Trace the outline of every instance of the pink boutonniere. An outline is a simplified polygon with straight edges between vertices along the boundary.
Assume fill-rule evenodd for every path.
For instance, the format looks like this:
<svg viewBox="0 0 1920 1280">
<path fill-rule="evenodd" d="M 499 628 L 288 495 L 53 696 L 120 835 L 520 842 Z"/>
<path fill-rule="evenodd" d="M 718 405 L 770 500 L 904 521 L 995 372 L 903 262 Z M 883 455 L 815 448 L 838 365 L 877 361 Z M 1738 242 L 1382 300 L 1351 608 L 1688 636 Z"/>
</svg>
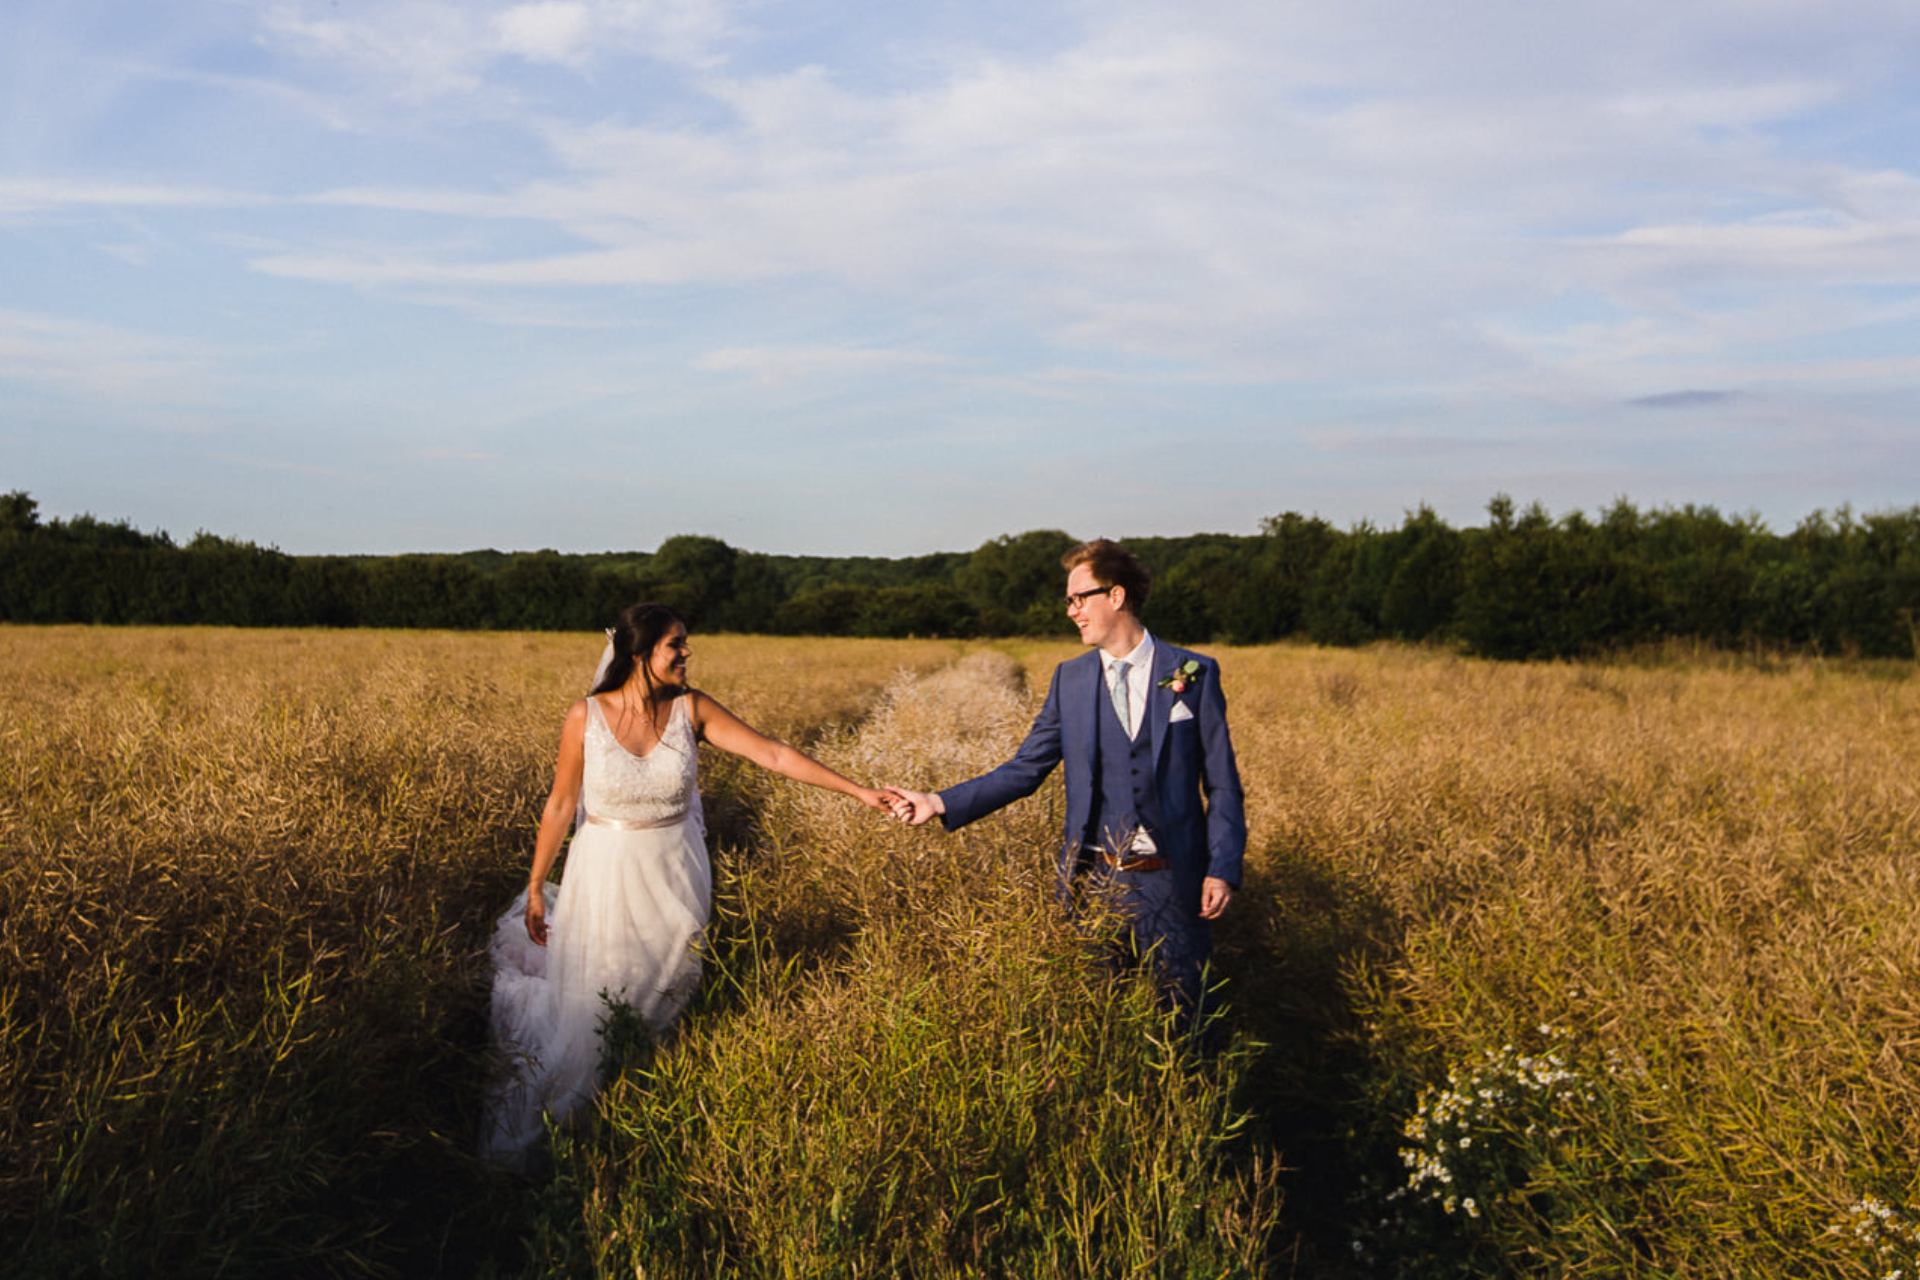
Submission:
<svg viewBox="0 0 1920 1280">
<path fill-rule="evenodd" d="M 1158 687 L 1171 689 L 1176 694 L 1185 692 L 1189 684 L 1197 682 L 1204 669 L 1197 660 L 1188 659 L 1171 673 L 1157 681 Z"/>
</svg>

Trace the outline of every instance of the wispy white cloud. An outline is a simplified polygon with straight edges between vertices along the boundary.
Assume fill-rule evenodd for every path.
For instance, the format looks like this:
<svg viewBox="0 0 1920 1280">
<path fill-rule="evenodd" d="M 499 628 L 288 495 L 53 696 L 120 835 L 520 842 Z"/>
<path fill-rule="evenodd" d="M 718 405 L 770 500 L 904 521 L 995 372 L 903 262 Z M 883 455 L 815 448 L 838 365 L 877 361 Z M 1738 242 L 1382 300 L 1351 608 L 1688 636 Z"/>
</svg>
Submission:
<svg viewBox="0 0 1920 1280">
<path fill-rule="evenodd" d="M 343 468 L 282 458 L 226 452 L 215 452 L 208 455 L 210 461 L 251 471 L 286 474 L 331 480 L 349 478 L 354 474 Z"/>
<path fill-rule="evenodd" d="M 426 460 L 435 461 L 482 462 L 488 463 L 502 461 L 502 455 L 496 452 L 477 449 L 453 447 L 432 447 L 415 450 L 413 455 Z"/>
<path fill-rule="evenodd" d="M 1809 215 L 1799 214 L 1736 222 L 1635 226 L 1610 240 L 1623 249 L 1659 254 L 1655 269 L 1670 273 L 1678 270 L 1694 277 L 1706 272 L 1753 281 L 1811 272 L 1824 282 L 1920 283 L 1920 221 L 1855 219 L 1824 210 Z"/>
<path fill-rule="evenodd" d="M 244 190 L 92 179 L 36 178 L 0 179 L 0 219 L 31 217 L 78 209 L 212 209 L 257 207 L 274 203 L 270 197 Z"/>
<path fill-rule="evenodd" d="M 494 20 L 498 48 L 531 61 L 578 65 L 584 60 L 590 48 L 586 42 L 591 28 L 591 16 L 587 5 L 571 0 L 542 0 L 538 2 L 517 5 L 498 14 Z"/>
<path fill-rule="evenodd" d="M 194 415 L 214 404 L 221 375 L 217 355 L 193 342 L 52 315 L 0 310 L 0 383 L 13 382 L 64 395 L 104 401 L 142 421 L 175 429 L 201 429 L 205 421 Z"/>
<path fill-rule="evenodd" d="M 708 372 L 743 374 L 765 385 L 779 385 L 807 378 L 936 368 L 952 363 L 948 357 L 921 352 L 851 348 L 796 347 L 782 348 L 759 347 L 720 349 L 696 359 L 695 367 Z"/>
<path fill-rule="evenodd" d="M 438 0 L 393 0 L 377 5 L 317 5 L 286 0 L 267 6 L 262 16 L 262 37 L 295 54 L 339 65 L 363 74 L 396 97 L 415 101 L 478 90 L 488 57 L 497 49 L 491 22 L 483 8 L 443 3 Z"/>
<path fill-rule="evenodd" d="M 264 10 L 261 38 L 286 51 L 356 76 L 390 98 L 411 103 L 486 93 L 493 65 L 504 58 L 587 70 L 616 58 L 638 56 L 680 66 L 706 66 L 718 61 L 716 46 L 731 28 L 730 6 L 720 0 L 530 0 L 526 3 L 491 3 L 479 0 L 282 0 Z"/>
</svg>

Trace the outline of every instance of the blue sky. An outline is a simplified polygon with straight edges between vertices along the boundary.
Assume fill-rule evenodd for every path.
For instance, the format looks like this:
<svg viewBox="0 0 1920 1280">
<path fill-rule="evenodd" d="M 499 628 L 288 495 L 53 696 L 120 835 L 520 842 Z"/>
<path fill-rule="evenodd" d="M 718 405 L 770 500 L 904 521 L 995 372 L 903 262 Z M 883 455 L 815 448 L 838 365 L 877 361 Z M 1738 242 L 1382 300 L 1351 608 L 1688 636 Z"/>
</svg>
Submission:
<svg viewBox="0 0 1920 1280">
<path fill-rule="evenodd" d="M 1053 526 L 1080 536 L 1252 531 L 1284 510 L 1391 525 L 1423 502 L 1457 525 L 1478 524 L 1495 492 L 1565 510 L 1705 503 L 1786 529 L 1815 509 L 1909 507 L 1920 495 L 1920 7 L 1907 0 L 1562 0 L 1390 0 L 801 4 L 748 0 L 16 0 L 0 12 L 0 488 L 31 491 L 45 515 L 93 514 L 187 537 L 200 528 L 297 552 L 646 548 L 693 531 L 761 552 L 905 555 Z"/>
</svg>

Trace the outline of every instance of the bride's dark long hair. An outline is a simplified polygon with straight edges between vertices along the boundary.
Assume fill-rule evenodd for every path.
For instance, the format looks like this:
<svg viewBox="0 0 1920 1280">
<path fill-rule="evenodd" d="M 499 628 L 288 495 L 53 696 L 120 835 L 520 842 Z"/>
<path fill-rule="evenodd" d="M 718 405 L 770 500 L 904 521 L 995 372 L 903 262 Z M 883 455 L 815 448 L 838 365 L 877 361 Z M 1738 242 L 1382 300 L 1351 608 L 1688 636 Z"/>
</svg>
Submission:
<svg viewBox="0 0 1920 1280">
<path fill-rule="evenodd" d="M 685 626 L 684 619 L 671 607 L 661 603 L 641 602 L 626 608 L 616 622 L 612 635 L 613 658 L 605 674 L 589 692 L 595 694 L 616 691 L 626 683 L 637 661 L 646 684 L 649 703 L 654 699 L 654 686 L 648 659 L 662 638 L 677 624 Z"/>
</svg>

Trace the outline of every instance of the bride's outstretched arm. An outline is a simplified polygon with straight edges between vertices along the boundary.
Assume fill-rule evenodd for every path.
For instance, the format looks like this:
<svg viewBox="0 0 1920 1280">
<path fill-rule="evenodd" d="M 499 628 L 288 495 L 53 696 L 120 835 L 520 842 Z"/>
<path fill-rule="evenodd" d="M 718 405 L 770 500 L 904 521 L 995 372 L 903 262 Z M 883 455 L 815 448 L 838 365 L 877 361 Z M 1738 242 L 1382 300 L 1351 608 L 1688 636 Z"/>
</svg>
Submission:
<svg viewBox="0 0 1920 1280">
<path fill-rule="evenodd" d="M 553 784 L 542 813 L 527 893 L 526 925 L 530 939 L 537 945 L 546 946 L 548 940 L 545 913 L 544 885 L 573 821 L 583 779 L 586 702 L 582 700 L 571 707 L 563 727 Z"/>
<path fill-rule="evenodd" d="M 837 773 L 796 748 L 765 735 L 743 722 L 710 696 L 690 690 L 695 725 L 706 741 L 732 754 L 738 755 L 764 768 L 803 783 L 843 793 L 883 812 L 894 813 L 895 797 L 883 790 L 861 786 Z"/>
</svg>

